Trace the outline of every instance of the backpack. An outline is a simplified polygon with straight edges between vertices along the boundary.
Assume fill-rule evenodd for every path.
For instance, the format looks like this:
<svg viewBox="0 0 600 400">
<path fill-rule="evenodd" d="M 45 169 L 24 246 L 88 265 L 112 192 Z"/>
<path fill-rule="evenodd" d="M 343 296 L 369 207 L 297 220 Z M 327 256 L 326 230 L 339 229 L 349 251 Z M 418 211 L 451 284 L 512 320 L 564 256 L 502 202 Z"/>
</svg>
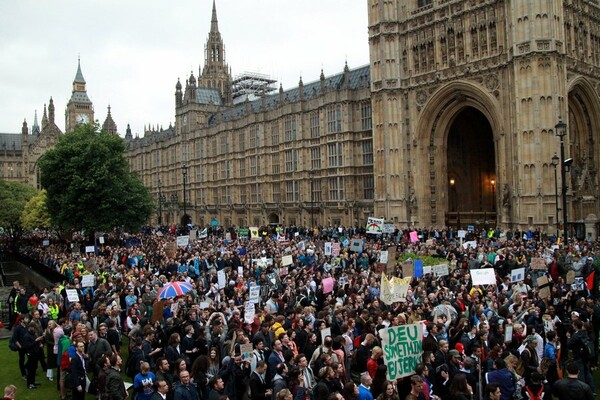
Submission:
<svg viewBox="0 0 600 400">
<path fill-rule="evenodd" d="M 531 390 L 529 386 L 526 386 L 525 388 L 528 399 L 533 400 L 542 400 L 544 392 L 543 394 L 544 389 L 543 385 L 542 385 L 539 390 L 535 393 Z"/>
<path fill-rule="evenodd" d="M 594 347 L 588 335 L 586 334 L 587 335 L 582 335 L 580 338 L 581 345 L 580 352 L 580 357 L 581 357 L 583 361 L 587 361 L 591 360 L 594 356 Z"/>
<path fill-rule="evenodd" d="M 143 353 L 140 360 L 140 355 L 141 351 L 136 352 L 137 347 L 134 349 L 130 354 L 126 362 L 125 369 L 125 373 L 127 377 L 133 379 L 139 371 L 139 362 L 143 360 Z"/>
</svg>

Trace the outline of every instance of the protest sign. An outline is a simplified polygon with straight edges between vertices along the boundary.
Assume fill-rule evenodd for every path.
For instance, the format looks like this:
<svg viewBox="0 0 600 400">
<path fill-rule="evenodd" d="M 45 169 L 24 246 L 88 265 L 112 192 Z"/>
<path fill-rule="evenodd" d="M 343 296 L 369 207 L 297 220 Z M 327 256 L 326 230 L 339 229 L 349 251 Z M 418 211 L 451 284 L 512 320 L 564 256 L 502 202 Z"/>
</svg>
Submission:
<svg viewBox="0 0 600 400">
<path fill-rule="evenodd" d="M 246 344 L 241 344 L 240 347 L 240 352 L 242 357 L 242 361 L 250 360 L 252 357 L 253 349 L 253 345 L 252 343 L 248 343 Z"/>
<path fill-rule="evenodd" d="M 94 253 L 95 251 L 95 246 L 86 246 L 85 248 L 85 252 L 88 253 Z"/>
<path fill-rule="evenodd" d="M 251 227 L 249 228 L 250 232 L 251 239 L 256 240 L 260 239 L 258 227 Z"/>
<path fill-rule="evenodd" d="M 496 285 L 496 279 L 495 272 L 493 268 L 484 268 L 482 269 L 473 269 L 469 270 L 472 280 L 473 285 Z"/>
<path fill-rule="evenodd" d="M 184 235 L 186 236 L 178 236 L 176 240 L 177 246 L 180 247 L 186 247 L 189 243 L 189 235 Z"/>
<path fill-rule="evenodd" d="M 432 267 L 432 271 L 435 277 L 440 277 L 449 275 L 449 269 L 447 264 L 441 264 Z"/>
<path fill-rule="evenodd" d="M 396 250 L 397 250 L 396 246 L 391 246 L 387 248 L 388 254 L 388 260 L 386 266 L 386 273 L 391 274 L 392 274 L 396 265 Z"/>
<path fill-rule="evenodd" d="M 192 241 L 197 239 L 197 230 L 190 230 L 189 235 L 189 240 Z"/>
<path fill-rule="evenodd" d="M 68 301 L 73 303 L 75 302 L 79 302 L 79 297 L 78 293 L 76 289 L 66 289 L 66 292 Z"/>
<path fill-rule="evenodd" d="M 418 278 L 423 276 L 423 261 L 421 260 L 415 260 L 414 263 L 414 276 Z"/>
<path fill-rule="evenodd" d="M 104 236 L 100 236 L 98 239 L 98 240 L 100 244 L 104 244 L 105 243 L 105 239 Z"/>
<path fill-rule="evenodd" d="M 507 324 L 505 327 L 505 331 L 504 342 L 510 342 L 512 341 L 513 331 L 513 327 L 511 324 Z"/>
<path fill-rule="evenodd" d="M 402 263 L 402 278 L 411 277 L 414 275 L 414 265 L 412 260 L 409 260 Z"/>
<path fill-rule="evenodd" d="M 546 299 L 550 300 L 551 298 L 550 282 L 547 276 L 544 275 L 537 278 L 537 282 L 539 293 L 539 297 L 542 299 Z"/>
<path fill-rule="evenodd" d="M 361 253 L 363 250 L 363 241 L 360 239 L 353 239 L 351 242 L 350 246 L 350 250 L 356 252 Z"/>
<path fill-rule="evenodd" d="M 458 230 L 457 235 L 458 238 L 464 238 L 466 237 L 466 233 L 468 233 L 464 230 Z"/>
<path fill-rule="evenodd" d="M 254 322 L 255 312 L 255 305 L 254 303 L 249 301 L 250 302 L 246 302 L 244 310 L 244 319 L 245 323 L 250 324 Z"/>
<path fill-rule="evenodd" d="M 50 241 L 48 239 L 44 239 L 42 245 L 44 246 L 48 246 L 50 245 Z"/>
<path fill-rule="evenodd" d="M 240 239 L 245 238 L 247 239 L 249 236 L 249 229 L 247 228 L 238 228 L 238 235 Z"/>
<path fill-rule="evenodd" d="M 407 376 L 413 375 L 416 367 L 421 361 L 422 352 L 423 324 L 411 324 L 387 328 L 380 330 L 379 335 L 382 340 L 382 347 L 384 354 L 384 363 L 387 367 L 388 378 L 390 381 Z"/>
<path fill-rule="evenodd" d="M 380 256 L 379 263 L 383 264 L 387 264 L 388 260 L 388 251 L 386 250 L 380 252 Z"/>
<path fill-rule="evenodd" d="M 432 272 L 432 266 L 423 266 L 423 273 L 424 275 L 429 274 L 433 273 Z"/>
<path fill-rule="evenodd" d="M 282 266 L 288 266 L 293 264 L 293 259 L 292 255 L 286 255 L 282 257 Z"/>
<path fill-rule="evenodd" d="M 567 272 L 566 277 L 566 282 L 569 286 L 570 285 L 574 283 L 576 274 L 575 271 L 571 270 Z"/>
<path fill-rule="evenodd" d="M 331 256 L 332 254 L 332 243 L 330 242 L 325 242 L 324 247 L 324 252 L 325 256 Z"/>
<path fill-rule="evenodd" d="M 340 252 L 340 244 L 339 242 L 335 242 L 331 244 L 331 255 L 334 256 L 339 256 Z"/>
<path fill-rule="evenodd" d="M 331 277 L 327 277 L 329 278 L 325 278 L 322 280 L 323 290 L 323 294 L 325 294 L 329 293 L 333 291 L 334 283 L 334 279 Z"/>
<path fill-rule="evenodd" d="M 388 278 L 385 274 L 382 274 L 381 281 L 381 290 L 380 294 L 381 300 L 384 304 L 390 305 L 396 302 L 404 302 L 409 288 L 412 277 L 408 277 L 401 279 L 396 277 L 392 277 Z"/>
<path fill-rule="evenodd" d="M 384 218 L 378 218 L 368 217 L 368 219 L 366 229 L 366 233 L 369 234 L 374 234 L 379 235 L 383 233 Z"/>
<path fill-rule="evenodd" d="M 249 301 L 255 303 L 259 303 L 260 299 L 260 286 L 256 285 L 254 286 L 250 286 L 249 291 Z"/>
<path fill-rule="evenodd" d="M 585 282 L 583 277 L 576 277 L 573 284 L 571 285 L 571 289 L 574 291 L 581 291 L 585 290 Z"/>
<path fill-rule="evenodd" d="M 343 288 L 345 285 L 349 284 L 349 280 L 347 276 L 340 276 L 338 282 L 339 286 Z"/>
<path fill-rule="evenodd" d="M 386 234 L 392 234 L 395 232 L 395 228 L 394 224 L 383 224 L 382 232 Z"/>
<path fill-rule="evenodd" d="M 226 284 L 226 275 L 224 270 L 221 270 L 217 272 L 218 282 L 219 289 L 221 289 L 225 288 Z"/>
<path fill-rule="evenodd" d="M 468 242 L 464 242 L 462 246 L 463 246 L 464 249 L 468 249 L 470 247 L 474 249 L 477 247 L 477 242 L 475 241 L 466 241 Z"/>
<path fill-rule="evenodd" d="M 411 243 L 419 242 L 418 233 L 415 231 L 411 231 L 409 234 Z"/>
<path fill-rule="evenodd" d="M 169 242 L 164 245 L 164 250 L 167 257 L 171 258 L 175 257 L 175 256 L 177 252 L 177 244 L 174 242 Z"/>
<path fill-rule="evenodd" d="M 238 276 L 243 276 L 243 268 L 242 266 L 238 266 L 237 270 Z"/>
<path fill-rule="evenodd" d="M 518 268 L 511 271 L 511 282 L 513 283 L 524 280 L 525 270 L 524 266 L 523 268 Z"/>
<path fill-rule="evenodd" d="M 530 269 L 533 270 L 545 270 L 547 269 L 547 265 L 543 257 L 536 257 L 535 258 L 531 258 Z"/>
<path fill-rule="evenodd" d="M 87 275 L 83 275 L 81 279 L 81 286 L 84 287 L 93 287 L 95 284 L 95 276 L 91 274 L 85 274 Z"/>
<path fill-rule="evenodd" d="M 279 287 L 280 279 L 278 274 L 274 273 L 271 273 L 267 274 L 267 277 L 269 285 L 272 289 L 276 289 Z"/>
</svg>

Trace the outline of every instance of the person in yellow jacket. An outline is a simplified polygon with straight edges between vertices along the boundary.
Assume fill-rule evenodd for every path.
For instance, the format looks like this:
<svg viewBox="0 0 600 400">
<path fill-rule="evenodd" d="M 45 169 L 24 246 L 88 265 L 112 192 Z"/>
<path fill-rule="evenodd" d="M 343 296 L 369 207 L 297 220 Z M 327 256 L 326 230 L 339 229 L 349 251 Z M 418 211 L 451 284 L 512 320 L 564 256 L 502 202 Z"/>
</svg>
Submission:
<svg viewBox="0 0 600 400">
<path fill-rule="evenodd" d="M 285 322 L 285 317 L 282 315 L 277 315 L 279 316 L 275 317 L 275 321 L 271 327 L 271 329 L 274 333 L 274 337 L 276 340 L 279 339 L 279 335 L 286 332 L 283 326 L 284 320 Z"/>
</svg>

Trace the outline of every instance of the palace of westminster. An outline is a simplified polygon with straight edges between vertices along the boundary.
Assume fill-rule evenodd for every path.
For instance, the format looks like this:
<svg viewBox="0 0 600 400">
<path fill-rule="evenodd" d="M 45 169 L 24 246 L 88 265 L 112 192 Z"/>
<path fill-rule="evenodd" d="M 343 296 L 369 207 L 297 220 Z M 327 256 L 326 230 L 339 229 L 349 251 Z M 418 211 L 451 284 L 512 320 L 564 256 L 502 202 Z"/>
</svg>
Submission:
<svg viewBox="0 0 600 400">
<path fill-rule="evenodd" d="M 567 220 L 588 236 L 597 237 L 600 226 L 600 110 L 600 0 L 367 0 L 370 65 L 351 69 L 340 60 L 341 72 L 304 83 L 301 77 L 296 87 L 285 91 L 266 76 L 249 74 L 233 79 L 226 59 L 214 1 L 210 29 L 200 72 L 175 85 L 175 124 L 165 129 L 146 129 L 142 137 L 133 137 L 128 125 L 124 139 L 131 170 L 137 173 L 156 199 L 157 211 L 150 222 L 237 225 L 364 225 L 369 216 L 383 217 L 400 228 L 408 226 L 433 227 L 482 224 L 508 229 L 539 228 L 550 233 L 556 230 L 566 209 Z M 0 178 L 38 185 L 37 159 L 63 134 L 55 122 L 55 106 L 51 98 L 39 127 L 36 116 L 31 128 L 24 121 L 21 134 L 0 134 Z M 85 80 L 79 65 L 65 113 L 65 131 L 70 132 L 77 123 L 94 121 L 94 107 L 87 94 Z M 102 129 L 118 134 L 110 108 Z"/>
</svg>

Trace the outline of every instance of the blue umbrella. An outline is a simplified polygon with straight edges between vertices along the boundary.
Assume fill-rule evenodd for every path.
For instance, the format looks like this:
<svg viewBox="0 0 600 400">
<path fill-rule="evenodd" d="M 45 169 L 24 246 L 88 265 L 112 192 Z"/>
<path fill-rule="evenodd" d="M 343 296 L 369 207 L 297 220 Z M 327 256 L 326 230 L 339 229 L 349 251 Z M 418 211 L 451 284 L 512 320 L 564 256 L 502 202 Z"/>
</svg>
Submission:
<svg viewBox="0 0 600 400">
<path fill-rule="evenodd" d="M 157 297 L 163 299 L 167 299 L 175 297 L 181 296 L 193 289 L 192 285 L 188 283 L 184 282 L 171 282 L 164 286 L 159 292 Z"/>
</svg>

